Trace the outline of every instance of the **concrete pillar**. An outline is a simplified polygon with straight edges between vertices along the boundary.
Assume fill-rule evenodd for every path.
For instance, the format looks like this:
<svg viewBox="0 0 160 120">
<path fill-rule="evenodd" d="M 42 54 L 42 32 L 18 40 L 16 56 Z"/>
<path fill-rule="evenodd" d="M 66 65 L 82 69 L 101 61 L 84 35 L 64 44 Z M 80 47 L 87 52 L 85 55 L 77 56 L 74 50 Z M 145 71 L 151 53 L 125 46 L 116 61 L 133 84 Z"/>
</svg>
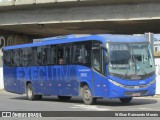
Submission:
<svg viewBox="0 0 160 120">
<path fill-rule="evenodd" d="M 160 94 L 160 75 L 158 74 L 160 67 L 159 69 L 160 65 L 160 58 L 155 58 L 155 62 L 156 68 L 155 73 L 156 71 L 156 94 Z"/>
<path fill-rule="evenodd" d="M 3 67 L 0 67 L 0 89 L 4 89 L 4 85 L 3 74 Z"/>
<path fill-rule="evenodd" d="M 146 39 L 150 42 L 151 46 L 151 49 L 154 56 L 154 34 L 149 32 L 150 33 L 145 33 Z"/>
</svg>

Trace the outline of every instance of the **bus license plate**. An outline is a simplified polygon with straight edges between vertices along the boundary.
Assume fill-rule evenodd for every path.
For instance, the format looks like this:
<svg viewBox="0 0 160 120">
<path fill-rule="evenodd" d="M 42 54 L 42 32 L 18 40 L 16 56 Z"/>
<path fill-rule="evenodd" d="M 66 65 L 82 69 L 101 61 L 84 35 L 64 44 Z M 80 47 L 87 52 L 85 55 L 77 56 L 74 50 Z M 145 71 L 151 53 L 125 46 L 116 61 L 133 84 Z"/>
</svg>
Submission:
<svg viewBox="0 0 160 120">
<path fill-rule="evenodd" d="M 140 96 L 142 94 L 138 93 L 133 93 L 132 96 Z"/>
</svg>

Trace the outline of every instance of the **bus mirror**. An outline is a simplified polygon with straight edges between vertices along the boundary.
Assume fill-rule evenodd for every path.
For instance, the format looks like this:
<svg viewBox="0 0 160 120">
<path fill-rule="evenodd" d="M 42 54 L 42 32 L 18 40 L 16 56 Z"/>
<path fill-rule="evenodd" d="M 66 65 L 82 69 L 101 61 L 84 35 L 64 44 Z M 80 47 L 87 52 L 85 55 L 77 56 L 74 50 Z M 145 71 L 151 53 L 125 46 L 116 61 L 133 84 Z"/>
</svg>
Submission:
<svg viewBox="0 0 160 120">
<path fill-rule="evenodd" d="M 109 62 L 109 57 L 107 51 L 104 50 L 104 62 L 108 64 Z"/>
<path fill-rule="evenodd" d="M 107 49 L 106 44 L 102 44 L 99 46 L 107 51 Z"/>
<path fill-rule="evenodd" d="M 105 61 L 108 65 L 109 61 L 109 57 L 107 55 Z"/>
</svg>

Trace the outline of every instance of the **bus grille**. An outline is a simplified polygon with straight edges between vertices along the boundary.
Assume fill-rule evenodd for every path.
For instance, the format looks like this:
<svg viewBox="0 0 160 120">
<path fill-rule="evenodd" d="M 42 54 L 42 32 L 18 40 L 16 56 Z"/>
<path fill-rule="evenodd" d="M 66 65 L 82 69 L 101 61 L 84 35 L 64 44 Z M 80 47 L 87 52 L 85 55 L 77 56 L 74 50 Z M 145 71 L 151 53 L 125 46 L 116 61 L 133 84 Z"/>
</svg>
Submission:
<svg viewBox="0 0 160 120">
<path fill-rule="evenodd" d="M 145 88 L 149 86 L 147 85 L 141 85 L 139 86 L 123 86 L 127 89 L 134 89 Z"/>
<path fill-rule="evenodd" d="M 146 91 L 142 91 L 130 92 L 125 92 L 125 96 L 142 96 L 147 94 L 148 93 L 147 89 Z"/>
</svg>

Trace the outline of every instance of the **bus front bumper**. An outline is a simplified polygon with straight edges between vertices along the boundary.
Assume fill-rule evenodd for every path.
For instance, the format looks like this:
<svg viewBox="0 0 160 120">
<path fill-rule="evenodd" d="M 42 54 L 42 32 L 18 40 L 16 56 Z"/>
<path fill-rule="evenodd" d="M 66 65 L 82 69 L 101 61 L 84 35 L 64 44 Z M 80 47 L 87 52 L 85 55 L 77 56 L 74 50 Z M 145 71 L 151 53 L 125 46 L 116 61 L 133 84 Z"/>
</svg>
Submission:
<svg viewBox="0 0 160 120">
<path fill-rule="evenodd" d="M 115 81 L 109 80 L 110 81 L 109 84 L 110 84 L 109 87 L 109 94 L 108 98 L 121 98 L 134 97 L 149 96 L 153 96 L 155 95 L 156 85 L 156 80 L 151 81 L 149 84 L 137 86 L 126 86 L 116 83 Z"/>
</svg>

